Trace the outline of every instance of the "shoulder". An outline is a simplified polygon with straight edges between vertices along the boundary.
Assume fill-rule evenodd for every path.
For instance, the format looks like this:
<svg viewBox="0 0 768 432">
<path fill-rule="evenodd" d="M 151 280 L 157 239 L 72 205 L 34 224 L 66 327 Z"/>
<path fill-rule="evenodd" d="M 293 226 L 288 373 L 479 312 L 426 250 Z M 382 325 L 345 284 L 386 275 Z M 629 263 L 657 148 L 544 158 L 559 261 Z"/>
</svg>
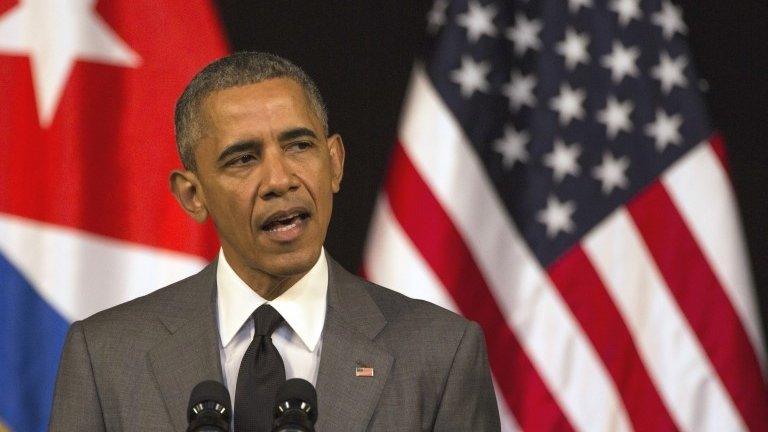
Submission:
<svg viewBox="0 0 768 432">
<path fill-rule="evenodd" d="M 394 290 L 360 279 L 366 291 L 378 307 L 387 323 L 378 339 L 389 345 L 410 350 L 422 351 L 427 350 L 433 355 L 440 354 L 451 358 L 465 339 L 482 340 L 482 331 L 477 324 L 455 313 L 427 301 L 411 298 Z"/>
<path fill-rule="evenodd" d="M 401 326 L 417 326 L 430 331 L 463 331 L 471 322 L 459 315 L 427 301 L 411 298 L 397 291 L 397 287 L 385 287 L 366 280 L 349 272 L 329 257 L 329 304 L 341 304 L 345 310 L 360 309 L 368 313 L 380 314 L 387 323 L 387 327 L 394 325 Z M 369 307 L 370 300 L 376 307 Z"/>
<path fill-rule="evenodd" d="M 405 322 L 427 326 L 435 326 L 444 330 L 453 329 L 462 330 L 470 324 L 469 320 L 453 312 L 426 301 L 412 298 L 394 290 L 360 279 L 365 285 L 365 289 L 380 309 L 388 322 Z"/>
</svg>

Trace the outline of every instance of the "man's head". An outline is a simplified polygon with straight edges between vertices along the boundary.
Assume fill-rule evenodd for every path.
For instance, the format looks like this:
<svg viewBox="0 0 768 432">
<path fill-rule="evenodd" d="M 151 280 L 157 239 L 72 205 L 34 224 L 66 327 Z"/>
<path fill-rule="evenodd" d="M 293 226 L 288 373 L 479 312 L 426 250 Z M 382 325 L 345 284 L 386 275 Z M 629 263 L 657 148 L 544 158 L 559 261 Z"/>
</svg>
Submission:
<svg viewBox="0 0 768 432">
<path fill-rule="evenodd" d="M 176 104 L 174 121 L 177 148 L 183 165 L 187 170 L 195 171 L 197 166 L 194 154 L 194 148 L 202 133 L 201 114 L 201 106 L 206 97 L 215 91 L 262 82 L 274 78 L 288 78 L 297 82 L 304 90 L 311 106 L 322 123 L 325 135 L 328 135 L 328 126 L 327 111 L 319 91 L 313 80 L 300 68 L 286 59 L 272 54 L 260 52 L 239 52 L 217 60 L 208 65 L 197 74 L 183 92 Z"/>
<path fill-rule="evenodd" d="M 177 144 L 186 169 L 171 173 L 171 184 L 174 194 L 187 213 L 200 222 L 212 217 L 228 263 L 253 289 L 268 298 L 279 294 L 308 271 L 318 258 L 331 215 L 333 194 L 339 190 L 343 170 L 344 150 L 339 135 L 327 136 L 327 122 L 324 109 L 315 85 L 298 67 L 279 57 L 260 53 L 240 53 L 217 61 L 207 67 L 194 78 L 178 102 L 176 113 Z"/>
</svg>

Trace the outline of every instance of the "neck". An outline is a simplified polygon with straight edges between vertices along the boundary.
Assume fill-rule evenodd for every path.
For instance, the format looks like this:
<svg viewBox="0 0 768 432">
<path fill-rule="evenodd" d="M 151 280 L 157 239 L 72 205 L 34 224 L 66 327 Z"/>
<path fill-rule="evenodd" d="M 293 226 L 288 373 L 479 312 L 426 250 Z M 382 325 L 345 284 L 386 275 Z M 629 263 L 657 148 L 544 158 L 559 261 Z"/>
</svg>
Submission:
<svg viewBox="0 0 768 432">
<path fill-rule="evenodd" d="M 235 268 L 235 271 L 252 290 L 261 297 L 269 301 L 273 300 L 281 295 L 299 281 L 307 272 L 301 274 L 282 277 L 276 277 L 269 275 L 260 275 L 263 276 L 267 276 L 266 280 L 262 280 L 265 278 L 253 277 L 244 277 Z"/>
<path fill-rule="evenodd" d="M 293 286 L 310 271 L 315 264 L 315 261 L 308 267 L 302 265 L 297 268 L 288 269 L 284 268 L 283 271 L 287 271 L 288 274 L 276 274 L 268 272 L 261 268 L 257 268 L 250 265 L 228 254 L 226 248 L 223 247 L 224 257 L 229 265 L 238 277 L 252 290 L 262 298 L 268 301 L 273 300 L 280 296 Z"/>
</svg>

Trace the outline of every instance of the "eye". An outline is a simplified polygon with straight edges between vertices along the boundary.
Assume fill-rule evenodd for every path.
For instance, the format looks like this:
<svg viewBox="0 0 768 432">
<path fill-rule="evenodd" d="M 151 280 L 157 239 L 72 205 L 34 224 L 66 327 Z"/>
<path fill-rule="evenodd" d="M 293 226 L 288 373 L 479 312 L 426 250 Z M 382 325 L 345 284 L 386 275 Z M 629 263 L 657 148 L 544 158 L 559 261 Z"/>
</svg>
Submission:
<svg viewBox="0 0 768 432">
<path fill-rule="evenodd" d="M 251 154 L 247 153 L 239 155 L 238 156 L 230 160 L 225 164 L 228 166 L 232 166 L 243 165 L 255 160 L 255 156 Z"/>
<path fill-rule="evenodd" d="M 299 141 L 291 143 L 287 147 L 287 151 L 299 152 L 304 151 L 312 147 L 313 143 L 309 141 Z"/>
</svg>

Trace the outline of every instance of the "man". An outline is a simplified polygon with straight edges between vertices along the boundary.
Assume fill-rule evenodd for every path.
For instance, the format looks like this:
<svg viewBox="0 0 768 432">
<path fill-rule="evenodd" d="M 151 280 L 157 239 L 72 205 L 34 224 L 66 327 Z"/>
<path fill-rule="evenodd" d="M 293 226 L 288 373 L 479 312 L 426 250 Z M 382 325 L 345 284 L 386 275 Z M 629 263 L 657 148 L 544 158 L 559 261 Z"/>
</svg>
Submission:
<svg viewBox="0 0 768 432">
<path fill-rule="evenodd" d="M 212 63 L 196 76 L 180 98 L 176 110 L 176 130 L 179 153 L 185 169 L 171 173 L 171 189 L 184 210 L 199 223 L 211 217 L 222 245 L 218 259 L 198 274 L 150 294 L 72 324 L 63 353 L 55 392 L 51 431 L 125 430 L 182 431 L 187 427 L 186 402 L 194 385 L 209 378 L 225 383 L 232 395 L 236 430 L 268 430 L 275 390 L 285 378 L 301 377 L 315 384 L 318 392 L 318 431 L 499 430 L 499 422 L 482 333 L 477 325 L 425 302 L 413 300 L 353 276 L 326 255 L 322 248 L 331 214 L 333 194 L 339 190 L 344 166 L 344 148 L 340 135 L 328 135 L 327 116 L 316 86 L 305 73 L 285 59 L 262 53 L 238 53 Z"/>
</svg>

